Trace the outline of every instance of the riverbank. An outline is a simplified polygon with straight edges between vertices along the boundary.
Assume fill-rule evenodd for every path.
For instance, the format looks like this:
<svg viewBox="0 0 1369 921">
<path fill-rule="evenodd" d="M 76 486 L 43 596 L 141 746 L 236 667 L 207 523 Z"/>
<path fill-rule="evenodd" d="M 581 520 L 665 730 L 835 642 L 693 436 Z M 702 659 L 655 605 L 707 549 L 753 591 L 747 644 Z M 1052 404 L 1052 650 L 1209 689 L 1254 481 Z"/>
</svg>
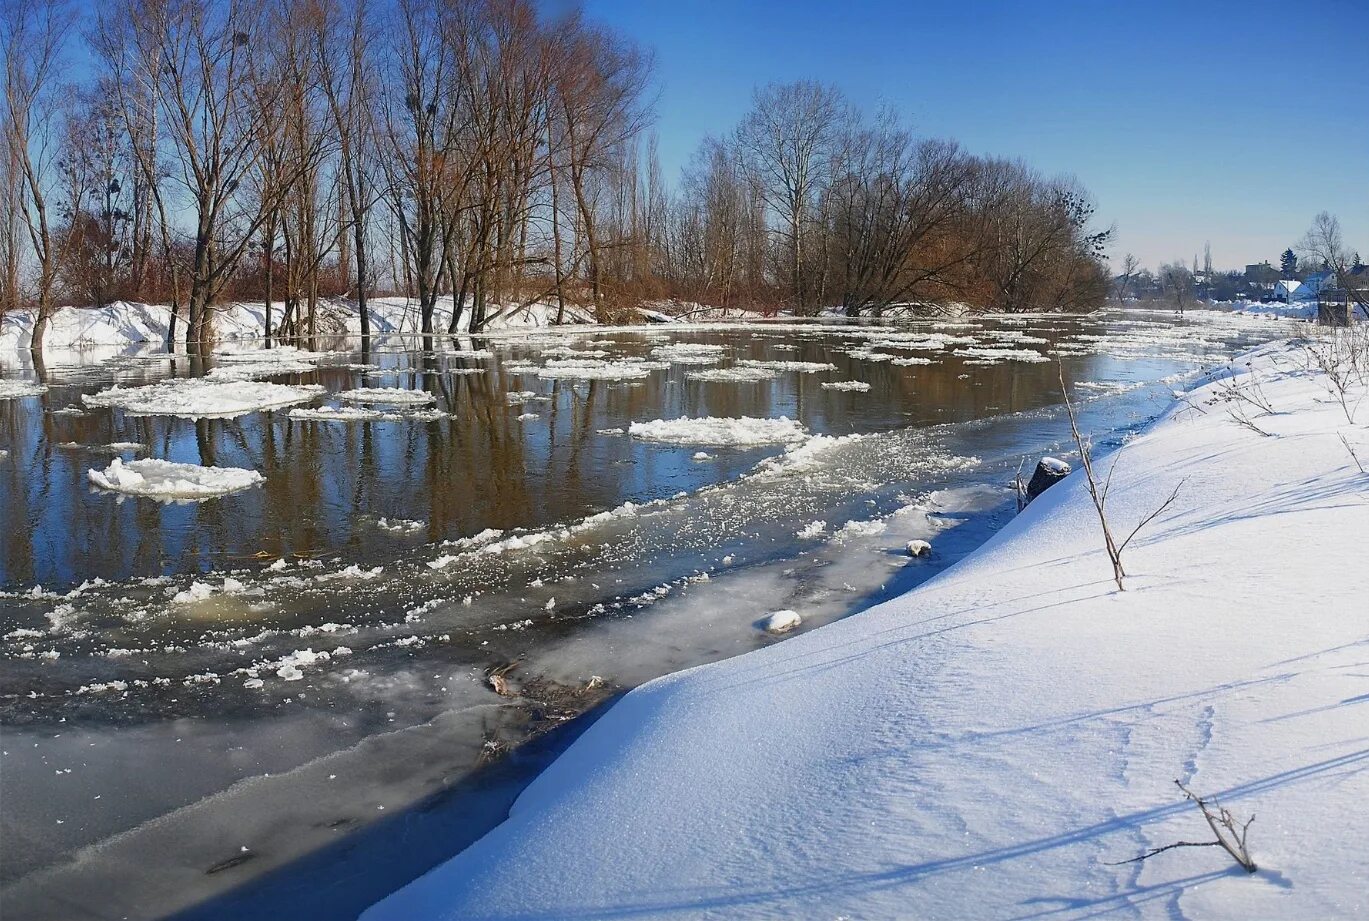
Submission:
<svg viewBox="0 0 1369 921">
<path fill-rule="evenodd" d="M 1369 909 L 1361 842 L 1369 838 L 1369 749 L 1364 741 L 1366 628 L 1360 556 L 1369 532 L 1369 406 L 1363 409 L 1365 342 L 1344 337 L 1259 349 L 1236 374 L 1198 386 L 1120 453 L 1113 479 L 1109 518 L 1124 535 L 1179 486 L 1178 498 L 1128 547 L 1126 592 L 1114 586 L 1094 508 L 1079 474 L 1058 485 L 962 563 L 904 596 L 780 645 L 659 679 L 627 694 L 525 791 L 505 823 L 459 856 L 375 907 L 365 918 L 918 917 L 1082 917 L 1115 911 L 1147 916 L 1323 918 L 1356 916 Z M 1218 848 L 1176 848 L 1141 862 L 1119 863 L 1176 841 L 1210 840 L 1203 817 L 1173 786 L 1176 779 L 1254 822 L 1248 844 L 1260 871 L 1247 875 Z"/>
</svg>

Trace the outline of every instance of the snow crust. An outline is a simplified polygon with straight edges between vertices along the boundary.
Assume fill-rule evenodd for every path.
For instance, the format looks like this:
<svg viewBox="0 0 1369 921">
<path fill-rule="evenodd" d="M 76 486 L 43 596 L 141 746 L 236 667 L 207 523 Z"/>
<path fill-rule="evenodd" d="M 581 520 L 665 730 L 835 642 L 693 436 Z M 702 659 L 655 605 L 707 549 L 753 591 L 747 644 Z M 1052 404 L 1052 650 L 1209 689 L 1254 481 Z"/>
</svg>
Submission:
<svg viewBox="0 0 1369 921">
<path fill-rule="evenodd" d="M 87 477 L 95 487 L 129 495 L 147 497 L 166 502 L 202 501 L 247 489 L 264 482 L 264 477 L 258 472 L 241 468 L 204 466 L 153 459 L 136 460 L 126 463 L 116 457 L 105 470 L 90 469 Z"/>
<path fill-rule="evenodd" d="M 917 589 L 855 616 L 758 651 L 655 680 L 625 695 L 524 791 L 505 822 L 473 846 L 366 912 L 365 921 L 476 918 L 868 918 L 1151 917 L 1323 919 L 1366 916 L 1369 897 L 1362 842 L 1369 841 L 1369 749 L 1365 748 L 1366 631 L 1361 558 L 1369 532 L 1369 482 L 1340 439 L 1369 457 L 1368 408 L 1353 424 L 1296 343 L 1262 350 L 1219 382 L 1196 389 L 1121 453 L 1109 493 L 1110 516 L 1125 533 L 1182 483 L 1179 498 L 1128 547 L 1126 592 L 1113 585 L 1097 518 L 1078 470 L 1037 500 L 977 552 Z M 1210 839 L 1203 817 L 1173 788 L 1176 777 L 1244 818 L 1259 815 L 1248 840 L 1260 872 L 1247 876 L 1218 848 L 1176 849 L 1139 863 L 1118 863 L 1174 841 Z M 1268 438 L 1234 422 L 1223 410 L 1221 387 L 1256 380 L 1278 413 L 1257 419 Z"/>
</svg>

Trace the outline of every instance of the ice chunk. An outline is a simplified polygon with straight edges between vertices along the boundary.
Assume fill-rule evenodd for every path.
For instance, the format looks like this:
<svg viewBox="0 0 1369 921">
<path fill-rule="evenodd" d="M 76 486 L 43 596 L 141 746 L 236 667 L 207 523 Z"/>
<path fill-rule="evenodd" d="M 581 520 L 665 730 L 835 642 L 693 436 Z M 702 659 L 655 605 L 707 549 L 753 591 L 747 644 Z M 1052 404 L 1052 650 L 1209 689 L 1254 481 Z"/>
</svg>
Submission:
<svg viewBox="0 0 1369 921">
<path fill-rule="evenodd" d="M 307 402 L 323 394 L 325 388 L 315 385 L 288 385 L 251 381 L 213 381 L 205 379 L 178 379 L 132 388 L 115 387 L 95 394 L 82 395 L 82 400 L 87 406 L 120 408 L 133 415 L 162 415 L 186 418 L 232 418 L 256 411 Z"/>
<path fill-rule="evenodd" d="M 7 380 L 0 380 L 0 400 L 36 396 L 46 392 L 48 388 L 44 385 L 25 381 Z"/>
<path fill-rule="evenodd" d="M 792 443 L 804 440 L 807 436 L 802 426 L 786 417 L 775 419 L 708 417 L 694 418 L 682 417 L 678 419 L 633 423 L 629 426 L 629 434 L 646 441 L 685 445 L 751 446 Z"/>
<path fill-rule="evenodd" d="M 87 478 L 95 487 L 130 495 L 147 497 L 166 502 L 202 501 L 247 489 L 264 482 L 264 477 L 256 471 L 241 468 L 204 466 L 153 459 L 134 460 L 126 464 L 118 457 L 104 470 L 89 469 Z"/>
<path fill-rule="evenodd" d="M 916 539 L 909 541 L 906 545 L 906 550 L 909 555 L 915 557 L 922 557 L 930 554 L 932 548 L 930 543 L 924 540 Z"/>
<path fill-rule="evenodd" d="M 796 611 L 787 609 L 770 613 L 755 624 L 757 628 L 774 636 L 792 631 L 801 625 L 802 619 Z"/>
<path fill-rule="evenodd" d="M 871 385 L 865 382 L 857 381 L 839 381 L 837 382 L 825 382 L 820 385 L 823 389 L 840 391 L 859 392 L 867 392 L 871 389 Z"/>
<path fill-rule="evenodd" d="M 337 393 L 337 399 L 347 402 L 370 404 L 399 405 L 417 405 L 434 403 L 436 399 L 434 395 L 425 391 L 396 388 L 361 388 Z"/>
</svg>

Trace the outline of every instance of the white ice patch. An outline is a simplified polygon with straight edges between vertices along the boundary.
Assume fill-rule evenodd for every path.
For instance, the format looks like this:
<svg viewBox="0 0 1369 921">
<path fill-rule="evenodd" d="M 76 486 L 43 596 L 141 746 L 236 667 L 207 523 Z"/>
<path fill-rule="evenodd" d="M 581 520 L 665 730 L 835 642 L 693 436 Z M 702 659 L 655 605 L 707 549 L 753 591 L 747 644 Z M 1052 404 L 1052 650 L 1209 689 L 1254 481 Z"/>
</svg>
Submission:
<svg viewBox="0 0 1369 921">
<path fill-rule="evenodd" d="M 836 366 L 832 363 L 804 361 L 773 361 L 743 360 L 737 363 L 741 367 L 762 369 L 776 371 L 793 371 L 801 373 L 815 373 L 836 370 Z"/>
<path fill-rule="evenodd" d="M 0 400 L 36 396 L 46 392 L 48 388 L 44 385 L 25 381 L 7 380 L 0 380 Z"/>
<path fill-rule="evenodd" d="M 772 380 L 778 377 L 779 372 L 773 369 L 756 367 L 731 367 L 690 372 L 686 374 L 687 379 L 699 381 L 718 382 L 755 382 Z"/>
<path fill-rule="evenodd" d="M 205 379 L 176 379 L 134 388 L 115 387 L 99 393 L 83 395 L 82 400 L 87 406 L 120 408 L 132 415 L 163 415 L 184 418 L 232 418 L 256 411 L 307 402 L 323 394 L 325 388 L 315 385 L 287 385 L 250 381 L 213 381 Z"/>
<path fill-rule="evenodd" d="M 674 343 L 654 348 L 651 353 L 652 358 L 667 361 L 673 364 L 694 365 L 704 365 L 715 364 L 723 359 L 726 349 L 720 345 L 697 343 Z"/>
<path fill-rule="evenodd" d="M 853 392 L 867 392 L 871 390 L 871 385 L 865 382 L 859 381 L 839 381 L 837 382 L 825 382 L 821 384 L 821 388 L 829 390 Z"/>
<path fill-rule="evenodd" d="M 781 610 L 769 614 L 756 623 L 757 628 L 772 635 L 777 635 L 789 632 L 800 626 L 802 622 L 800 615 L 795 610 Z"/>
<path fill-rule="evenodd" d="M 345 422 L 394 421 L 413 421 L 428 422 L 448 418 L 448 414 L 435 409 L 419 409 L 402 412 L 372 409 L 353 406 L 333 407 L 324 406 L 316 408 L 294 408 L 289 413 L 290 418 L 299 421 Z"/>
<path fill-rule="evenodd" d="M 421 405 L 435 403 L 437 397 L 425 391 L 396 388 L 361 388 L 337 393 L 336 398 L 346 402 L 366 404 L 397 405 Z"/>
<path fill-rule="evenodd" d="M 828 525 L 826 521 L 820 520 L 815 520 L 796 532 L 798 537 L 802 539 L 816 539 L 825 535 L 827 531 Z"/>
<path fill-rule="evenodd" d="M 666 369 L 669 364 L 626 359 L 613 361 L 603 361 L 580 359 L 552 360 L 534 372 L 541 378 L 579 380 L 635 380 L 647 377 L 651 371 Z"/>
<path fill-rule="evenodd" d="M 839 539 L 873 536 L 883 533 L 887 528 L 887 522 L 879 520 L 869 520 L 865 521 L 854 520 L 846 522 L 835 536 Z"/>
<path fill-rule="evenodd" d="M 631 436 L 647 441 L 683 445 L 754 446 L 792 443 L 804 440 L 807 436 L 802 426 L 786 417 L 775 419 L 760 419 L 748 417 L 730 418 L 705 417 L 701 418 L 682 417 L 677 419 L 632 423 L 628 431 Z"/>
<path fill-rule="evenodd" d="M 241 491 L 263 483 L 265 478 L 257 471 L 227 467 L 211 467 L 153 459 L 134 460 L 126 464 L 118 457 L 104 470 L 89 469 L 87 478 L 95 487 L 124 494 L 151 498 L 165 502 L 184 502 L 201 501 Z"/>
</svg>

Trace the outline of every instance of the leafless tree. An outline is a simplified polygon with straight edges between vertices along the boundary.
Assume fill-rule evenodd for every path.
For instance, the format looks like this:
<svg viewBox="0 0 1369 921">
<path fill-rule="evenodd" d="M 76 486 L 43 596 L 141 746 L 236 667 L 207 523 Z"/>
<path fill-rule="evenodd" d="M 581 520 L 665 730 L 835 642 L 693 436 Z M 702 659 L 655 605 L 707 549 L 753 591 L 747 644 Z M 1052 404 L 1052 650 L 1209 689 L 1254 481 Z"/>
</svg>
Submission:
<svg viewBox="0 0 1369 921">
<path fill-rule="evenodd" d="M 1119 306 L 1124 302 L 1140 267 L 1140 261 L 1133 253 L 1126 253 L 1123 258 L 1120 273 L 1116 276 L 1115 291 Z"/>
<path fill-rule="evenodd" d="M 41 356 L 46 331 L 56 304 L 56 284 L 62 261 L 53 198 L 60 145 L 56 127 L 56 91 L 64 43 L 71 25 L 70 11 L 64 0 L 5 0 L 0 5 L 0 46 L 3 50 L 3 132 L 8 190 L 5 200 L 18 205 L 19 217 L 38 268 L 35 311 L 30 350 Z M 18 271 L 7 268 L 6 287 L 16 292 Z M 15 259 L 12 241 L 8 259 Z M 11 214 L 5 223 L 16 223 Z"/>
<path fill-rule="evenodd" d="M 1345 294 L 1347 305 L 1353 302 L 1364 314 L 1365 318 L 1369 320 L 1369 272 L 1354 273 L 1356 258 L 1346 247 L 1339 219 L 1328 212 L 1322 211 L 1314 219 L 1312 225 L 1300 242 L 1299 247 L 1305 261 L 1319 264 L 1332 273 L 1338 289 Z"/>
<path fill-rule="evenodd" d="M 795 309 L 803 314 L 813 307 L 804 277 L 814 211 L 830 166 L 838 156 L 845 127 L 852 117 L 850 105 L 838 90 L 809 80 L 786 84 L 771 84 L 755 91 L 751 109 L 736 131 L 736 140 L 744 162 L 757 181 L 767 204 L 777 217 L 776 232 L 782 240 Z"/>
<path fill-rule="evenodd" d="M 1176 309 L 1181 313 L 1192 303 L 1195 292 L 1195 279 L 1192 271 L 1180 259 L 1173 262 L 1164 264 L 1159 268 L 1159 279 L 1163 288 L 1174 301 Z"/>
</svg>

